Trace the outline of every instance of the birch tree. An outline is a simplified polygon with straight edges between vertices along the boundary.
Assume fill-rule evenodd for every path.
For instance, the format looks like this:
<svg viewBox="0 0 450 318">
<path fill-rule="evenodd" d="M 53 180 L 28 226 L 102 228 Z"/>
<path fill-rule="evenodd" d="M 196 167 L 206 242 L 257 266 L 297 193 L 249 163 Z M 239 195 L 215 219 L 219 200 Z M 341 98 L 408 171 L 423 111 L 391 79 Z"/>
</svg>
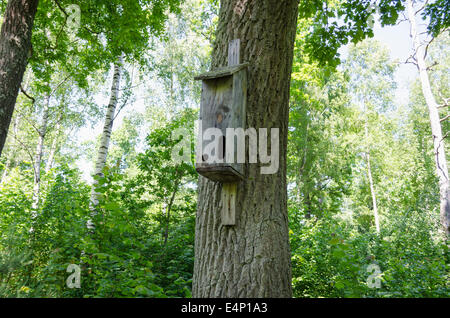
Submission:
<svg viewBox="0 0 450 318">
<path fill-rule="evenodd" d="M 35 127 L 38 134 L 38 140 L 35 152 L 35 159 L 33 164 L 34 168 L 34 182 L 32 204 L 32 209 L 34 214 L 38 208 L 39 204 L 40 191 L 41 187 L 41 167 L 43 159 L 44 153 L 44 148 L 47 135 L 50 117 L 50 106 L 51 100 L 53 96 L 57 91 L 67 80 L 69 76 L 67 76 L 59 82 L 50 92 L 46 93 L 45 99 L 44 99 L 42 115 L 40 122 L 39 127 Z"/>
<path fill-rule="evenodd" d="M 377 145 L 378 141 L 375 135 L 376 128 L 372 127 L 372 123 L 378 115 L 386 112 L 393 103 L 393 94 L 395 86 L 394 79 L 394 72 L 395 68 L 394 64 L 390 61 L 389 52 L 376 41 L 369 39 L 350 48 L 348 59 L 345 64 L 345 68 L 350 77 L 350 81 L 349 90 L 352 97 L 352 101 L 359 109 L 362 125 L 362 130 L 359 147 L 363 154 L 369 186 L 370 195 L 372 204 L 371 205 L 376 232 L 380 234 L 380 219 L 377 201 L 376 185 L 372 163 L 373 159 L 371 155 L 373 150 L 377 150 L 376 147 L 384 147 Z"/>
<path fill-rule="evenodd" d="M 431 87 L 428 71 L 429 69 L 425 60 L 427 53 L 428 46 L 431 40 L 425 43 L 421 36 L 416 19 L 418 13 L 425 7 L 419 8 L 413 0 L 407 0 L 407 8 L 408 20 L 410 24 L 410 37 L 411 35 L 414 51 L 410 61 L 416 65 L 419 73 L 422 90 L 427 106 L 428 110 L 433 142 L 434 156 L 436 168 L 436 173 L 439 180 L 440 212 L 441 221 L 443 229 L 447 236 L 450 234 L 450 184 L 445 151 L 445 143 L 442 131 L 441 122 L 447 118 L 440 118 L 438 107 L 439 107 Z"/>
<path fill-rule="evenodd" d="M 98 179 L 103 176 L 103 170 L 105 166 L 109 147 L 116 110 L 119 96 L 120 82 L 123 65 L 123 58 L 121 55 L 114 64 L 112 84 L 110 91 L 110 99 L 106 111 L 103 129 L 95 163 L 94 174 L 93 172 L 94 178 L 90 199 L 90 207 L 93 214 L 95 215 L 95 209 L 98 204 L 99 194 L 97 190 Z M 93 230 L 94 225 L 91 219 L 88 223 L 88 228 Z"/>
</svg>

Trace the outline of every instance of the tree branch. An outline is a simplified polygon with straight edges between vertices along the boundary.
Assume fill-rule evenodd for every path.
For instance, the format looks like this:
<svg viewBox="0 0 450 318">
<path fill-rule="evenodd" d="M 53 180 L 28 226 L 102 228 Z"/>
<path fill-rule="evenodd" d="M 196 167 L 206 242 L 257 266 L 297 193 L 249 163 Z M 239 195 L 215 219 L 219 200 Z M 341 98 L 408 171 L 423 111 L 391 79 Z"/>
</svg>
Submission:
<svg viewBox="0 0 450 318">
<path fill-rule="evenodd" d="M 434 67 L 435 66 L 439 64 L 436 60 L 432 65 L 429 66 L 425 69 L 428 71 Z"/>
<path fill-rule="evenodd" d="M 29 156 L 31 160 L 31 163 L 33 163 L 32 167 L 33 165 L 34 174 L 36 174 L 36 171 L 34 163 L 34 158 L 29 149 L 22 141 L 20 141 L 14 132 L 11 132 L 11 134 L 16 141 L 20 144 L 27 153 Z"/>
<path fill-rule="evenodd" d="M 58 7 L 64 14 L 66 17 L 67 18 L 69 16 L 62 6 L 60 4 L 58 1 L 59 0 L 54 0 L 54 1 Z"/>
<path fill-rule="evenodd" d="M 49 96 L 49 97 L 53 95 L 58 88 L 67 81 L 70 77 L 70 75 L 67 75 L 61 82 L 56 85 L 56 86 L 51 92 Z"/>
<path fill-rule="evenodd" d="M 425 8 L 429 1 L 430 0 L 426 0 L 421 8 L 420 8 L 413 14 L 416 15 L 420 12 Z"/>
<path fill-rule="evenodd" d="M 428 49 L 431 43 L 434 41 L 435 37 L 432 37 L 430 41 L 428 42 L 426 46 L 424 55 L 424 59 L 426 58 L 428 53 Z"/>
<path fill-rule="evenodd" d="M 16 108 L 15 111 L 16 112 L 24 118 L 39 134 L 39 128 L 27 117 L 29 116 L 24 115 L 20 110 Z"/>
<path fill-rule="evenodd" d="M 417 68 L 418 66 L 418 65 L 417 61 L 415 57 L 416 53 L 415 52 L 409 56 L 403 64 L 412 64 L 416 66 Z"/>
<path fill-rule="evenodd" d="M 28 94 L 22 86 L 21 84 L 20 89 L 20 91 L 28 98 L 31 100 L 32 100 L 32 104 L 36 103 L 35 102 L 35 98 L 34 98 Z"/>
<path fill-rule="evenodd" d="M 438 105 L 437 108 L 443 108 L 448 107 L 450 102 L 450 98 L 447 98 L 443 97 L 443 96 L 439 90 L 438 93 L 440 97 L 443 101 L 443 104 Z"/>
<path fill-rule="evenodd" d="M 448 119 L 449 117 L 450 119 L 450 115 L 449 115 L 445 116 L 445 117 L 440 119 L 440 122 L 442 122 Z"/>
</svg>

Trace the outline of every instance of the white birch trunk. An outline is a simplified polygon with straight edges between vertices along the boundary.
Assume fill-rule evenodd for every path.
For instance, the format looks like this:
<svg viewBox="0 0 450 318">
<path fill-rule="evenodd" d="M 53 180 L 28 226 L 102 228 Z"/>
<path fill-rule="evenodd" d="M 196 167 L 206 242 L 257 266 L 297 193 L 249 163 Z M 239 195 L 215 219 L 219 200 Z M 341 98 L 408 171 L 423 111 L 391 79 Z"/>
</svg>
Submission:
<svg viewBox="0 0 450 318">
<path fill-rule="evenodd" d="M 114 73 L 112 82 L 110 99 L 106 113 L 103 131 L 98 152 L 93 175 L 96 176 L 102 177 L 103 175 L 102 171 L 105 166 L 109 147 L 115 113 L 118 100 L 121 73 L 122 69 L 122 56 L 114 63 Z M 97 180 L 94 179 L 90 199 L 90 207 L 92 215 L 96 214 L 95 208 L 98 204 L 98 200 L 99 194 L 96 190 Z M 89 220 L 87 226 L 92 231 L 95 227 L 91 219 Z"/>
<path fill-rule="evenodd" d="M 368 120 L 368 116 L 367 111 L 366 104 L 364 101 L 364 105 L 365 127 L 365 136 L 367 148 L 366 156 L 367 164 L 367 170 L 372 201 L 373 207 L 374 220 L 377 234 L 381 233 L 380 232 L 379 214 L 378 213 L 376 194 L 373 180 L 370 159 L 370 145 L 369 141 Z"/>
<path fill-rule="evenodd" d="M 50 93 L 46 99 L 43 112 L 42 118 L 41 125 L 38 132 L 38 141 L 35 154 L 34 167 L 34 184 L 33 188 L 32 211 L 32 216 L 34 219 L 37 215 L 37 210 L 39 206 L 40 189 L 41 181 L 41 165 L 43 153 L 45 138 L 47 131 L 49 113 Z"/>
<path fill-rule="evenodd" d="M 46 165 L 45 169 L 45 173 L 48 173 L 51 169 L 52 168 L 55 155 L 56 151 L 57 145 L 58 136 L 55 136 L 54 140 L 52 142 L 51 149 L 50 147 L 50 152 Z"/>
<path fill-rule="evenodd" d="M 53 165 L 55 155 L 57 151 L 58 145 L 58 139 L 60 135 L 61 131 L 61 123 L 62 121 L 63 113 L 62 110 L 55 128 L 56 133 L 51 146 L 49 156 L 46 165 L 45 169 L 45 173 L 48 173 L 51 169 Z"/>
<path fill-rule="evenodd" d="M 378 210 L 377 205 L 376 194 L 374 186 L 374 184 L 372 176 L 370 160 L 370 150 L 369 150 L 366 155 L 367 163 L 368 175 L 371 193 L 372 200 L 373 204 L 373 210 L 374 218 L 376 229 L 377 234 L 381 233 L 380 232 L 380 227 Z"/>
<path fill-rule="evenodd" d="M 432 134 L 436 168 L 436 172 L 439 180 L 440 196 L 440 211 L 441 223 L 447 236 L 449 235 L 450 215 L 450 197 L 449 178 L 445 152 L 445 148 L 437 102 L 436 101 L 432 91 L 425 61 L 425 46 L 421 43 L 417 27 L 415 10 L 413 6 L 412 0 L 408 0 L 407 3 L 408 13 L 408 17 L 411 27 L 411 35 L 413 42 L 417 64 L 419 72 L 422 90 L 429 112 L 430 121 Z"/>
</svg>

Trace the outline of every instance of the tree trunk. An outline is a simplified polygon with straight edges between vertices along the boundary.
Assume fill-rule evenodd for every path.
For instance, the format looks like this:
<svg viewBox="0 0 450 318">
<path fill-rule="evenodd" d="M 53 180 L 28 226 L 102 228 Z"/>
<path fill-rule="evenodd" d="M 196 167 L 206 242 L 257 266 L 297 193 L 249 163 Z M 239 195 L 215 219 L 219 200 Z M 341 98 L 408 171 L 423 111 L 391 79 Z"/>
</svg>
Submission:
<svg viewBox="0 0 450 318">
<path fill-rule="evenodd" d="M 55 127 L 55 136 L 52 142 L 48 159 L 46 164 L 45 173 L 47 173 L 52 169 L 54 161 L 55 156 L 59 148 L 59 138 L 61 133 L 61 129 L 64 111 L 64 109 L 62 109 L 58 118 L 58 120 Z"/>
<path fill-rule="evenodd" d="M 4 15 L 4 21 L 2 25 L 0 37 L 0 155 L 1 155 L 7 135 L 16 100 L 26 67 L 29 54 L 31 51 L 31 37 L 34 19 L 37 10 L 38 0 L 9 0 Z"/>
<path fill-rule="evenodd" d="M 222 0 L 212 60 L 212 68 L 227 66 L 227 49 L 229 41 L 235 39 L 241 39 L 241 61 L 250 62 L 248 72 L 247 127 L 260 128 L 280 128 L 280 157 L 278 173 L 265 175 L 260 174 L 260 164 L 246 164 L 245 180 L 238 184 L 236 203 L 236 224 L 232 226 L 221 226 L 221 194 L 222 184 L 200 177 L 198 207 L 196 219 L 195 256 L 193 284 L 193 297 L 292 297 L 290 250 L 288 230 L 286 170 L 286 160 L 289 105 L 290 77 L 292 69 L 293 51 L 298 9 L 298 1 L 288 0 L 260 0 L 256 1 Z"/>
<path fill-rule="evenodd" d="M 38 133 L 38 141 L 35 154 L 34 167 L 34 185 L 33 190 L 32 209 L 33 217 L 36 217 L 36 213 L 39 205 L 40 190 L 41 180 L 41 165 L 42 161 L 44 144 L 47 131 L 49 113 L 50 93 L 46 99 L 43 111 L 42 120 Z"/>
<path fill-rule="evenodd" d="M 369 140 L 368 119 L 368 115 L 366 106 L 366 102 L 364 102 L 365 130 L 365 137 L 367 148 L 366 156 L 367 164 L 367 170 L 368 176 L 371 195 L 373 207 L 373 211 L 376 230 L 377 234 L 381 233 L 380 232 L 379 216 L 378 213 L 377 202 L 375 188 L 372 175 L 370 159 L 370 145 Z"/>
<path fill-rule="evenodd" d="M 176 182 L 174 190 L 170 199 L 170 201 L 168 207 L 167 206 L 166 221 L 164 235 L 164 247 L 167 243 L 169 234 L 170 216 L 171 211 L 176 195 L 178 191 L 179 185 L 181 178 L 176 181 Z"/>
<path fill-rule="evenodd" d="M 439 180 L 440 196 L 440 211 L 441 223 L 447 236 L 450 234 L 450 188 L 448 170 L 446 159 L 444 142 L 438 109 L 438 105 L 433 94 L 430 83 L 425 60 L 425 46 L 421 43 L 417 29 L 415 10 L 412 3 L 412 0 L 408 0 L 407 4 L 408 8 L 408 17 L 411 27 L 411 35 L 415 51 L 415 56 L 417 63 L 417 67 L 419 71 L 422 90 L 428 108 L 432 134 L 436 168 L 436 172 Z"/>
<path fill-rule="evenodd" d="M 18 148 L 17 141 L 18 140 L 14 139 L 13 143 L 9 150 L 9 152 L 5 166 L 1 179 L 0 184 L 4 183 L 7 179 L 7 178 L 9 171 L 13 166 L 14 161 L 13 159 Z M 16 115 L 16 117 L 13 124 L 13 132 L 14 136 L 17 136 L 20 119 L 20 115 Z"/>
<path fill-rule="evenodd" d="M 58 134 L 60 127 L 60 126 L 58 123 L 56 129 L 57 129 L 57 133 L 55 137 L 52 142 L 48 159 L 46 165 L 45 169 L 45 173 L 47 173 L 52 169 L 54 161 L 54 158 L 57 151 L 58 145 L 58 140 L 59 134 Z"/>
<path fill-rule="evenodd" d="M 121 74 L 123 61 L 120 56 L 114 65 L 114 73 L 112 82 L 110 99 L 106 113 L 103 131 L 94 170 L 94 176 L 103 177 L 103 168 L 105 167 L 109 146 L 112 130 L 115 112 L 117 106 Z M 92 212 L 95 213 L 95 208 L 98 204 L 98 196 L 99 194 L 96 190 L 97 180 L 94 180 L 93 182 L 90 200 L 90 207 Z M 88 221 L 88 229 L 93 229 L 94 227 L 92 221 Z"/>
<path fill-rule="evenodd" d="M 375 225 L 377 234 L 381 233 L 380 232 L 380 228 L 378 211 L 377 204 L 376 196 L 373 179 L 372 176 L 370 160 L 370 151 L 369 149 L 366 155 L 367 164 L 368 176 L 371 194 L 373 206 L 373 210 Z"/>
</svg>

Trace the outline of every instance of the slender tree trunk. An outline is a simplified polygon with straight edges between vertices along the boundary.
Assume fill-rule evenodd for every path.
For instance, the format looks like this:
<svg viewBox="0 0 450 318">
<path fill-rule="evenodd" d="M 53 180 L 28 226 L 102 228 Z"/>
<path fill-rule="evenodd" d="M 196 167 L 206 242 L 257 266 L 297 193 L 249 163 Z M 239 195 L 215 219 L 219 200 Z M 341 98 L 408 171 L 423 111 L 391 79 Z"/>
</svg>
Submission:
<svg viewBox="0 0 450 318">
<path fill-rule="evenodd" d="M 376 194 L 372 175 L 370 159 L 370 145 L 369 140 L 368 121 L 368 117 L 366 105 L 364 102 L 365 129 L 365 136 L 367 148 L 366 154 L 367 168 L 368 177 L 373 207 L 373 211 L 376 230 L 377 234 L 381 233 L 380 232 L 379 216 L 378 212 Z"/>
<path fill-rule="evenodd" d="M 41 165 L 42 161 L 45 138 L 47 133 L 48 120 L 49 116 L 49 112 L 50 94 L 46 98 L 46 99 L 43 111 L 42 120 L 38 133 L 38 141 L 35 154 L 34 167 L 34 185 L 33 190 L 32 209 L 33 217 L 36 217 L 36 212 L 39 206 L 39 202 L 41 181 Z"/>
<path fill-rule="evenodd" d="M 193 297 L 292 297 L 290 250 L 288 229 L 286 168 L 286 159 L 288 126 L 290 77 L 292 69 L 293 51 L 298 10 L 298 0 L 260 0 L 256 1 L 222 0 L 212 63 L 213 68 L 227 65 L 227 49 L 229 41 L 235 39 L 241 39 L 241 61 L 249 62 L 248 77 L 248 89 L 246 122 L 248 127 L 259 128 L 280 128 L 280 157 L 278 173 L 266 175 L 260 174 L 260 164 L 246 164 L 245 180 L 238 184 L 236 203 L 236 226 L 221 226 L 221 194 L 222 184 L 200 177 L 198 207 L 196 219 L 195 256 L 193 283 Z"/>
<path fill-rule="evenodd" d="M 308 148 L 308 137 L 309 121 L 308 119 L 306 126 L 304 134 L 305 138 L 303 151 L 301 165 L 299 168 L 297 185 L 298 189 L 297 191 L 298 199 L 298 204 L 302 203 L 301 202 L 300 193 L 301 195 L 300 183 L 303 178 L 307 182 L 303 182 L 304 186 L 304 206 L 306 211 L 305 216 L 306 219 L 311 219 L 312 215 L 312 206 L 309 183 L 307 181 L 309 177 L 309 172 L 308 167 L 306 167 L 307 162 Z M 300 149 L 298 149 L 299 156 L 300 158 Z"/>
<path fill-rule="evenodd" d="M 377 234 L 381 233 L 380 232 L 380 227 L 378 210 L 377 205 L 376 193 L 375 191 L 374 184 L 372 176 L 370 160 L 370 151 L 369 149 L 366 155 L 367 165 L 368 176 L 371 194 L 373 206 L 373 210 L 374 218 L 376 229 Z"/>
<path fill-rule="evenodd" d="M 6 9 L 0 35 L 0 155 L 1 155 L 7 135 L 16 100 L 27 63 L 28 57 L 31 51 L 31 37 L 34 19 L 37 10 L 38 0 L 9 0 Z"/>
<path fill-rule="evenodd" d="M 48 173 L 52 167 L 54 162 L 54 158 L 59 147 L 58 140 L 61 133 L 61 126 L 63 118 L 64 111 L 62 110 L 61 109 L 60 114 L 58 120 L 55 127 L 55 136 L 52 142 L 48 159 L 46 165 L 45 172 Z"/>
<path fill-rule="evenodd" d="M 113 123 L 115 115 L 115 111 L 117 106 L 120 85 L 120 81 L 123 64 L 122 57 L 119 57 L 114 65 L 114 71 L 111 89 L 110 99 L 106 113 L 103 131 L 98 151 L 97 158 L 95 163 L 94 176 L 103 177 L 103 169 L 106 163 L 110 140 L 112 132 Z M 97 180 L 93 181 L 90 199 L 90 206 L 91 210 L 95 215 L 95 208 L 98 204 L 98 198 L 99 194 L 96 190 Z M 94 224 L 90 220 L 87 225 L 89 229 L 94 229 Z"/>
<path fill-rule="evenodd" d="M 432 91 L 425 61 L 425 47 L 421 42 L 417 28 L 415 12 L 413 5 L 412 0 L 408 0 L 407 4 L 408 8 L 408 16 L 411 27 L 411 35 L 415 51 L 415 56 L 420 77 L 422 91 L 428 108 L 432 134 L 436 168 L 436 172 L 439 180 L 440 196 L 440 211 L 441 223 L 446 234 L 448 237 L 450 234 L 450 189 L 448 169 L 446 160 L 445 147 L 444 141 L 438 109 L 438 105 Z"/>
<path fill-rule="evenodd" d="M 51 169 L 53 165 L 54 159 L 58 146 L 58 133 L 53 140 L 52 143 L 50 150 L 49 156 L 47 161 L 45 169 L 45 173 L 48 173 Z M 56 129 L 59 130 L 59 123 Z"/>
<path fill-rule="evenodd" d="M 167 208 L 166 219 L 166 225 L 164 235 L 164 245 L 166 245 L 168 240 L 169 232 L 170 214 L 174 201 L 176 195 L 178 191 L 179 185 L 180 180 L 177 180 L 175 186 L 174 190 L 170 199 L 170 200 L 169 204 Z"/>
</svg>

